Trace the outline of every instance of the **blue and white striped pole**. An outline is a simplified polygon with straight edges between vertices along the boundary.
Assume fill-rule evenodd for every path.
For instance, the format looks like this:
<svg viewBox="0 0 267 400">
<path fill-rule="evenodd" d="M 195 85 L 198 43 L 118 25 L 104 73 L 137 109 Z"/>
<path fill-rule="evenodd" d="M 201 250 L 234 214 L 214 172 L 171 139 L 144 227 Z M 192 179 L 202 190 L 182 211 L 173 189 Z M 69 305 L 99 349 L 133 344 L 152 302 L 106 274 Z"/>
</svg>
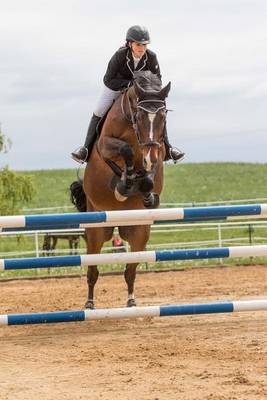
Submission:
<svg viewBox="0 0 267 400">
<path fill-rule="evenodd" d="M 215 303 L 193 304 L 182 304 L 140 307 L 124 308 L 103 309 L 95 310 L 69 311 L 40 313 L 22 314 L 6 314 L 0 315 L 0 325 L 12 325 L 35 324 L 50 323 L 71 322 L 91 320 L 115 319 L 150 317 L 182 316 L 189 315 L 209 314 L 222 313 L 228 313 L 246 311 L 252 311 L 267 310 L 267 299 L 261 300 L 237 301 Z"/>
<path fill-rule="evenodd" d="M 4 216 L 0 217 L 0 231 L 40 230 L 53 229 L 76 229 L 89 227 L 104 226 L 150 225 L 154 223 L 187 222 L 198 221 L 223 220 L 241 218 L 252 216 L 259 218 L 267 218 L 267 204 L 255 204 L 251 205 L 242 205 L 206 207 L 178 208 L 144 210 L 131 210 L 109 211 L 59 214 L 43 215 L 15 216 Z"/>
<path fill-rule="evenodd" d="M 267 245 L 259 245 L 255 246 L 240 246 L 212 248 L 186 249 L 165 250 L 155 251 L 146 251 L 127 253 L 90 254 L 78 256 L 61 256 L 53 257 L 4 259 L 0 259 L 0 270 L 30 269 L 35 268 L 65 267 L 80 266 L 86 266 L 106 264 L 120 264 L 150 262 L 154 263 L 164 261 L 186 260 L 201 259 L 224 258 L 234 258 L 258 256 L 267 256 Z"/>
</svg>

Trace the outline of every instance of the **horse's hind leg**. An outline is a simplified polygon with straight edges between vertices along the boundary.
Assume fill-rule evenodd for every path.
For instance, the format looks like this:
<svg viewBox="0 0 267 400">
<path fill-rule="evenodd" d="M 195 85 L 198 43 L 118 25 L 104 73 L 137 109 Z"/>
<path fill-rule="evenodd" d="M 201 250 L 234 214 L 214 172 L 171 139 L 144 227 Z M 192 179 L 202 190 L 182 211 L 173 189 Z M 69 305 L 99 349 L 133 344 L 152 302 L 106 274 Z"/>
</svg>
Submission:
<svg viewBox="0 0 267 400">
<path fill-rule="evenodd" d="M 127 307 L 131 307 L 136 306 L 136 303 L 134 295 L 134 286 L 136 275 L 136 269 L 138 265 L 137 263 L 133 264 L 127 264 L 126 267 L 124 274 L 125 280 L 127 284 L 128 290 L 128 296 L 127 303 Z"/>
<path fill-rule="evenodd" d="M 73 241 L 74 240 L 70 239 L 67 241 L 69 242 L 69 246 L 70 254 L 73 255 L 74 254 L 73 251 Z"/>
<path fill-rule="evenodd" d="M 129 242 L 132 251 L 141 251 L 145 250 L 146 244 L 149 238 L 150 230 L 150 226 L 146 225 L 144 226 L 140 226 L 120 227 L 119 232 L 121 237 Z M 136 269 L 139 263 L 133 263 L 125 265 L 126 267 L 124 275 L 128 290 L 127 307 L 137 306 L 136 305 L 134 294 L 134 287 L 136 275 Z"/>
<path fill-rule="evenodd" d="M 87 247 L 87 254 L 96 254 L 100 253 L 102 247 L 104 242 L 111 239 L 114 228 L 90 228 L 86 229 L 87 241 L 86 239 Z M 92 266 L 88 266 L 87 274 L 88 294 L 88 298 L 84 308 L 94 309 L 94 288 L 96 283 L 98 279 L 99 273 L 98 269 L 96 265 Z"/>
</svg>

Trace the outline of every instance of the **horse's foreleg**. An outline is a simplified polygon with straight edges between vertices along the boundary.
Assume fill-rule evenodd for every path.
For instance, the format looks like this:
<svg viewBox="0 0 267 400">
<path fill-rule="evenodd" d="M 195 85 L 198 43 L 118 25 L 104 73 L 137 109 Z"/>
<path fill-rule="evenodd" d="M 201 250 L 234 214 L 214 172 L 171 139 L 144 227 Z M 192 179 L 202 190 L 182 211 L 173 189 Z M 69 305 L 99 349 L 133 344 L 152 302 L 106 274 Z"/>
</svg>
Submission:
<svg viewBox="0 0 267 400">
<path fill-rule="evenodd" d="M 74 254 L 77 255 L 78 253 L 78 251 L 79 239 L 75 241 L 74 246 L 74 250 L 75 248 Z"/>
<path fill-rule="evenodd" d="M 140 180 L 139 185 L 139 189 L 143 196 L 143 203 L 146 208 L 156 208 L 159 206 L 160 202 L 159 195 L 158 193 L 160 193 L 162 189 L 162 177 L 163 173 L 162 166 L 159 162 L 155 167 L 151 173 L 147 174 L 144 175 L 143 179 Z M 151 191 L 155 188 L 155 192 Z"/>
<path fill-rule="evenodd" d="M 127 193 L 133 185 L 135 176 L 134 171 L 134 155 L 132 147 L 126 142 L 122 140 L 110 137 L 104 137 L 101 144 L 101 152 L 104 158 L 108 159 L 120 156 L 124 160 L 125 168 L 120 181 L 117 185 L 115 191 L 115 195 L 118 201 L 123 201 L 127 199 Z"/>
</svg>

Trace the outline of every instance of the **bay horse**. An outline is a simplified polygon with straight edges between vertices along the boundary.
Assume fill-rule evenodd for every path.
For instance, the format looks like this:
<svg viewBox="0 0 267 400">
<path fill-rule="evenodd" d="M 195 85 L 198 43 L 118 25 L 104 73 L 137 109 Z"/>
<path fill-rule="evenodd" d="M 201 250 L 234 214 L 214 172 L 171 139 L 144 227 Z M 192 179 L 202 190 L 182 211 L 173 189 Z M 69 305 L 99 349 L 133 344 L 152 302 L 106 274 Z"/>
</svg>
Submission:
<svg viewBox="0 0 267 400">
<path fill-rule="evenodd" d="M 103 124 L 101 132 L 93 148 L 85 169 L 83 184 L 78 181 L 73 182 L 70 188 L 72 201 L 80 211 L 97 211 L 126 210 L 148 208 L 155 208 L 159 206 L 159 198 L 163 185 L 163 161 L 165 156 L 164 133 L 167 112 L 165 100 L 170 90 L 170 81 L 163 89 L 159 77 L 148 70 L 135 74 L 133 85 L 121 94 L 113 104 Z M 120 238 L 129 242 L 132 252 L 144 251 L 150 234 L 150 225 L 118 226 Z M 100 253 L 103 243 L 111 239 L 115 227 L 86 228 L 88 254 Z M 134 285 L 136 274 L 137 263 L 126 264 L 124 275 L 128 290 L 127 307 L 135 306 Z M 94 309 L 94 289 L 99 274 L 97 266 L 89 266 L 87 274 L 88 292 L 88 298 L 84 307 Z"/>
</svg>

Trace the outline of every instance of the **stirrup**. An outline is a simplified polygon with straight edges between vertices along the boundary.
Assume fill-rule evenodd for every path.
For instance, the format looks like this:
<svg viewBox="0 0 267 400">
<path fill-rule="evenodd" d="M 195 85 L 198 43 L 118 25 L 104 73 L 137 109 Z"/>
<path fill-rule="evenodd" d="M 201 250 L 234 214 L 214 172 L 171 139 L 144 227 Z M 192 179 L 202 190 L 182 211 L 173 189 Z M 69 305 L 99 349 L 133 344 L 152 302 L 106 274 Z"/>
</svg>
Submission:
<svg viewBox="0 0 267 400">
<path fill-rule="evenodd" d="M 88 149 L 84 147 L 80 147 L 78 148 L 73 152 L 71 154 L 72 159 L 73 159 L 77 162 L 81 164 L 85 163 L 87 161 L 88 155 Z M 80 159 L 78 155 L 82 150 L 85 151 L 85 155 L 81 158 Z"/>
</svg>

